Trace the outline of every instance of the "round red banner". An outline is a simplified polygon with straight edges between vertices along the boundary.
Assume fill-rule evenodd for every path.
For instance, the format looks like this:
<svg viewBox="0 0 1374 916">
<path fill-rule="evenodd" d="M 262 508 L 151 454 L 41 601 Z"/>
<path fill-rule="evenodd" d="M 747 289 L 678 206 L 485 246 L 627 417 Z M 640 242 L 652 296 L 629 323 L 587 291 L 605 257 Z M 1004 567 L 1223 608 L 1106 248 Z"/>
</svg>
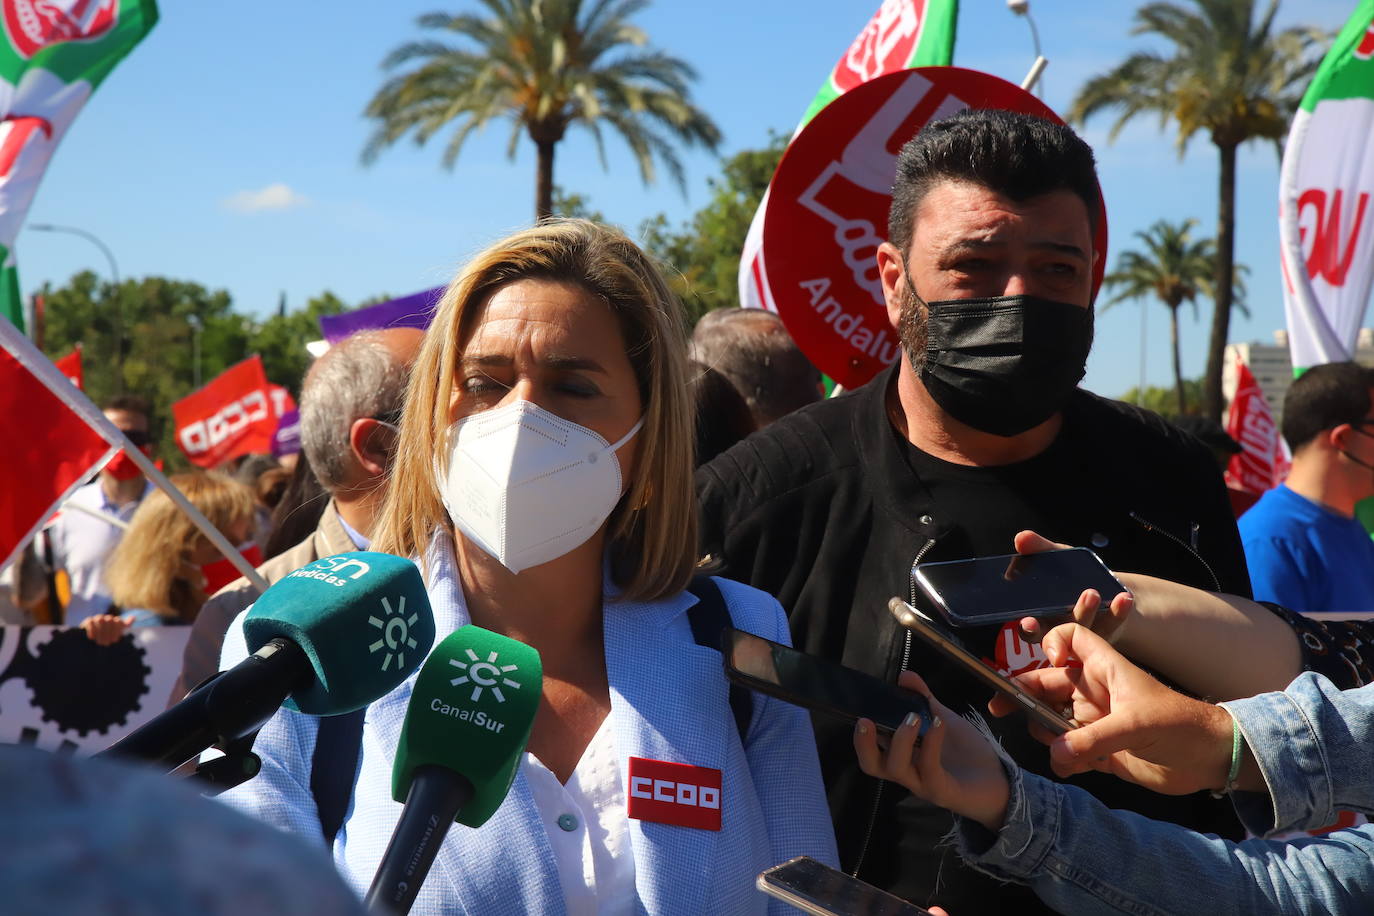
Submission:
<svg viewBox="0 0 1374 916">
<path fill-rule="evenodd" d="M 1014 84 L 978 71 L 949 67 L 907 69 L 882 76 L 845 93 L 817 114 L 791 143 L 771 182 L 764 220 L 760 266 L 770 300 L 799 347 L 820 370 L 849 389 L 864 384 L 900 355 L 900 343 L 888 320 L 876 263 L 876 249 L 885 239 L 896 157 L 901 147 L 928 122 L 967 108 L 992 108 L 1023 112 L 1061 123 L 1061 119 L 1039 99 Z M 1102 280 L 1107 240 L 1105 207 L 1100 212 L 1094 246 L 1099 255 L 1094 271 L 1094 295 Z"/>
</svg>

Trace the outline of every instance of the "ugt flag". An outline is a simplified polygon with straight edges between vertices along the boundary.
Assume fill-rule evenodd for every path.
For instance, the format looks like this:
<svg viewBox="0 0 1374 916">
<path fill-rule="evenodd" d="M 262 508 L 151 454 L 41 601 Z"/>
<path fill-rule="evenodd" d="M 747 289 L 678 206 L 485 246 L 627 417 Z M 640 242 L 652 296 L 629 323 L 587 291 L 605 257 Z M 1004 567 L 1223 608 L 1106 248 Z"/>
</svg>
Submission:
<svg viewBox="0 0 1374 916">
<path fill-rule="evenodd" d="M 91 94 L 116 65 L 151 29 L 159 17 L 154 0 L 0 0 L 0 17 L 4 40 L 0 45 L 0 316 L 23 328 L 22 311 L 13 245 L 53 151 Z"/>
<path fill-rule="evenodd" d="M 244 454 L 268 454 L 281 416 L 296 406 L 284 387 L 268 384 L 260 357 L 255 355 L 226 370 L 205 386 L 172 405 L 177 442 L 192 463 L 204 468 L 213 468 L 226 461 Z"/>
<path fill-rule="evenodd" d="M 1224 475 L 1228 487 L 1242 492 L 1261 494 L 1281 483 L 1287 475 L 1290 465 L 1285 445 L 1260 387 L 1245 363 L 1237 361 L 1237 385 L 1227 419 L 1227 433 L 1241 445 L 1242 451 L 1232 457 Z"/>
<path fill-rule="evenodd" d="M 1279 204 L 1281 261 L 1292 364 L 1295 370 L 1352 358 L 1374 275 L 1374 206 L 1370 206 L 1374 185 L 1374 56 L 1374 0 L 1361 0 L 1355 13 L 1342 29 L 1304 96 L 1290 130 L 1281 166 Z"/>
<path fill-rule="evenodd" d="M 69 379 L 12 324 L 0 320 L 0 441 L 6 442 L 6 459 L 0 465 L 0 569 L 4 569 L 45 520 L 94 472 L 115 455 L 117 438 L 108 440 L 97 430 L 114 428 Z"/>
<path fill-rule="evenodd" d="M 855 87 L 884 74 L 913 67 L 951 65 L 958 9 L 958 0 L 883 0 L 882 5 L 835 65 L 798 124 L 793 137 L 827 104 Z M 764 215 L 769 201 L 766 191 L 749 227 L 741 257 L 738 279 L 740 306 L 774 310 L 762 253 Z"/>
</svg>

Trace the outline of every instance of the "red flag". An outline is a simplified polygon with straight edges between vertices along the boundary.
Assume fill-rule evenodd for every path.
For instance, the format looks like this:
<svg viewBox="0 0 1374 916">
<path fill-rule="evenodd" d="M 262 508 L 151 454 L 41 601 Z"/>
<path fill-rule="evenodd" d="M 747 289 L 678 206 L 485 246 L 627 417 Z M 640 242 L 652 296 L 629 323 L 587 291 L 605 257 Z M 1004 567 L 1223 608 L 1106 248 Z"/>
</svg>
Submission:
<svg viewBox="0 0 1374 916">
<path fill-rule="evenodd" d="M 55 361 L 55 364 L 61 373 L 65 376 L 80 390 L 84 390 L 83 377 L 82 348 L 79 342 L 71 353 Z"/>
<path fill-rule="evenodd" d="M 95 406 L 12 324 L 0 319 L 0 440 L 7 444 L 5 461 L 0 463 L 0 568 L 4 568 L 47 518 L 80 485 L 115 454 L 116 448 L 97 429 L 109 425 Z"/>
<path fill-rule="evenodd" d="M 275 409 L 271 388 L 266 379 L 260 357 L 255 355 L 228 369 L 201 389 L 174 403 L 172 409 L 177 429 L 177 442 L 191 462 L 201 467 L 211 468 L 240 455 L 256 453 L 268 454 L 279 417 Z"/>
<path fill-rule="evenodd" d="M 1237 360 L 1237 388 L 1228 413 L 1227 433 L 1242 446 L 1242 452 L 1232 457 L 1225 473 L 1226 483 L 1231 489 L 1260 494 L 1276 486 L 1284 480 L 1290 467 L 1290 461 L 1269 407 L 1258 384 L 1246 365 Z"/>
</svg>

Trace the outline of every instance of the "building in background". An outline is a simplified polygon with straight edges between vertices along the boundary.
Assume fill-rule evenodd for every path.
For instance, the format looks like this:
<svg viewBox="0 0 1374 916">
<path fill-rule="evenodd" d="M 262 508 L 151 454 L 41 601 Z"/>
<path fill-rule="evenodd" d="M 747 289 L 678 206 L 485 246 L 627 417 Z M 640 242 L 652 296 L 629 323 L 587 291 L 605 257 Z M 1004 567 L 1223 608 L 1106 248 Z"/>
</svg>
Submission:
<svg viewBox="0 0 1374 916">
<path fill-rule="evenodd" d="M 1274 331 L 1275 342 L 1271 344 L 1256 342 L 1231 344 L 1226 347 L 1223 375 L 1223 393 L 1228 406 L 1236 392 L 1237 358 L 1246 364 L 1261 388 L 1272 413 L 1276 424 L 1281 424 L 1284 398 L 1293 379 L 1293 374 L 1287 330 Z M 1363 365 L 1374 366 L 1374 329 L 1363 328 L 1359 331 L 1354 359 Z"/>
</svg>

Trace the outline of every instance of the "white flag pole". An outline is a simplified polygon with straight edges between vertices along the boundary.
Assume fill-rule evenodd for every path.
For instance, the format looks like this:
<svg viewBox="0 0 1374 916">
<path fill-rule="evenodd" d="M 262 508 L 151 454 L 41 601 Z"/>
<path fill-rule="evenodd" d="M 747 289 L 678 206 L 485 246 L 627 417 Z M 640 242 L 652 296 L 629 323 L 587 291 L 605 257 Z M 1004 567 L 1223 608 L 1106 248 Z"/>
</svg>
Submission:
<svg viewBox="0 0 1374 916">
<path fill-rule="evenodd" d="M 83 392 L 76 388 L 32 342 L 7 321 L 0 321 L 0 344 L 56 396 L 111 445 L 126 452 L 148 479 L 166 493 L 176 506 L 182 510 L 205 537 L 259 590 L 266 591 L 268 584 L 227 539 L 166 477 L 96 406 Z"/>
</svg>

